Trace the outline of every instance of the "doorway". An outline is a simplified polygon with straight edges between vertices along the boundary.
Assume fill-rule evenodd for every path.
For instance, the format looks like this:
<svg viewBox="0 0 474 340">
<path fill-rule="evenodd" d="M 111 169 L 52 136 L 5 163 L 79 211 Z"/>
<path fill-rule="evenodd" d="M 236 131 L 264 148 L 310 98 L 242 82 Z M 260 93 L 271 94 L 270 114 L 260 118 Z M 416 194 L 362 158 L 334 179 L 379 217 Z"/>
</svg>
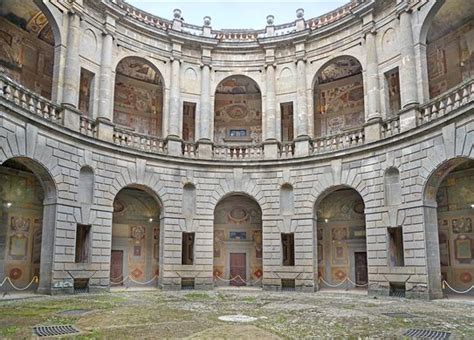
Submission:
<svg viewBox="0 0 474 340">
<path fill-rule="evenodd" d="M 358 285 L 364 285 L 368 283 L 367 259 L 367 253 L 365 252 L 355 252 L 355 267 L 356 271 L 355 276 L 357 286 Z"/>
<path fill-rule="evenodd" d="M 245 281 L 246 281 L 246 253 L 230 253 L 230 278 L 236 278 L 235 280 L 231 281 L 231 285 L 236 286 L 242 286 L 246 285 Z"/>
<path fill-rule="evenodd" d="M 111 255 L 111 268 L 110 270 L 111 284 L 117 283 L 117 285 L 122 285 L 123 283 L 123 251 L 121 250 L 112 250 Z"/>
</svg>

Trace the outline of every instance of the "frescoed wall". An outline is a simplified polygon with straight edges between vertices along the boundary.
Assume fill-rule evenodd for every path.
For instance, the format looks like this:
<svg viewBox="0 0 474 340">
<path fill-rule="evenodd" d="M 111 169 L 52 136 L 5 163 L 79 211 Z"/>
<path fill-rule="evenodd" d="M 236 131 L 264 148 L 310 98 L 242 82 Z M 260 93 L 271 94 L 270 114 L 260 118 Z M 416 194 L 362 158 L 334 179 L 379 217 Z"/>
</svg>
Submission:
<svg viewBox="0 0 474 340">
<path fill-rule="evenodd" d="M 218 285 L 227 285 L 227 283 L 217 278 L 230 279 L 229 257 L 231 253 L 245 253 L 247 262 L 246 267 L 247 275 L 246 279 L 252 281 L 259 281 L 263 274 L 262 260 L 263 256 L 262 239 L 262 218 L 260 208 L 256 202 L 245 196 L 236 195 L 223 200 L 216 208 L 214 215 L 214 277 Z"/>
<path fill-rule="evenodd" d="M 315 130 L 315 136 L 333 135 L 354 128 L 361 127 L 364 123 L 364 94 L 362 74 L 362 69 L 358 61 L 349 57 L 344 57 L 338 59 L 327 66 L 319 72 L 314 92 L 315 114 L 314 118 Z"/>
<path fill-rule="evenodd" d="M 443 279 L 447 281 L 451 286 L 461 288 L 470 288 L 474 283 L 474 232 L 473 228 L 474 220 L 474 210 L 471 205 L 474 203 L 474 162 L 471 161 L 452 172 L 444 179 L 439 188 L 437 193 L 438 215 L 438 228 L 441 270 Z"/>
<path fill-rule="evenodd" d="M 137 132 L 157 136 L 162 136 L 162 130 L 163 92 L 161 77 L 153 67 L 140 59 L 130 57 L 121 61 L 117 67 L 115 84 L 114 115 L 114 122 L 120 126 L 127 127 L 132 129 Z"/>
<path fill-rule="evenodd" d="M 1 222 L 0 229 L 0 281 L 7 276 L 18 286 L 22 287 L 27 285 L 35 275 L 39 277 L 41 251 L 43 190 L 35 176 L 31 172 L 0 166 L 0 218 Z"/>
<path fill-rule="evenodd" d="M 430 97 L 435 97 L 474 75 L 474 20 L 472 19 L 455 30 L 449 31 L 444 34 L 442 30 L 439 34 L 435 29 L 431 33 L 433 41 L 428 40 L 427 51 L 427 57 Z M 440 33 L 442 36 L 438 37 Z"/>
<path fill-rule="evenodd" d="M 16 81 L 35 92 L 47 98 L 51 99 L 54 55 L 54 37 L 50 26 L 44 14 L 34 5 L 33 1 L 18 2 L 18 1 L 5 0 L 0 3 L 0 67 L 4 68 L 7 75 Z"/>
<path fill-rule="evenodd" d="M 262 107 L 261 94 L 260 90 L 255 82 L 249 78 L 242 76 L 228 77 L 218 85 L 215 96 L 214 141 L 219 144 L 228 143 L 260 143 L 262 140 Z"/>
<path fill-rule="evenodd" d="M 355 282 L 356 271 L 355 253 L 362 253 L 366 252 L 366 241 L 365 218 L 364 211 L 365 207 L 362 199 L 355 190 L 348 189 L 344 189 L 333 192 L 323 199 L 317 208 L 317 235 L 318 271 L 317 275 L 331 284 L 336 284 L 341 282 L 348 277 Z"/>
<path fill-rule="evenodd" d="M 150 280 L 156 275 L 158 275 L 159 252 L 160 214 L 159 206 L 153 198 L 145 192 L 140 190 L 127 188 L 120 191 L 114 202 L 114 208 L 112 232 L 112 252 L 117 251 L 122 252 L 122 273 L 124 278 L 129 274 L 133 280 L 143 282 Z M 111 282 L 120 282 L 119 277 L 112 277 L 113 273 L 111 271 Z"/>
</svg>

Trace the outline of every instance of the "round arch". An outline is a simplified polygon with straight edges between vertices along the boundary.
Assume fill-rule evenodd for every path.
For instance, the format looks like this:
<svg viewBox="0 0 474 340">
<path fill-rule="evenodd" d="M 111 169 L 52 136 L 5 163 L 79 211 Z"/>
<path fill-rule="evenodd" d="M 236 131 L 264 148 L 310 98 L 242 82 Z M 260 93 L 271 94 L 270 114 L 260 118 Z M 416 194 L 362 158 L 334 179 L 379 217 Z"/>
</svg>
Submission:
<svg viewBox="0 0 474 340">
<path fill-rule="evenodd" d="M 256 200 L 248 194 L 238 193 L 225 195 L 214 208 L 213 233 L 213 277 L 216 285 L 232 285 L 237 286 L 252 285 L 260 285 L 263 274 L 263 234 L 262 209 Z"/>
<path fill-rule="evenodd" d="M 226 76 L 222 81 L 220 81 L 214 91 L 214 141 L 219 144 L 231 143 L 236 144 L 257 144 L 261 142 L 263 137 L 263 117 L 262 113 L 263 109 L 262 93 L 259 84 L 252 78 L 244 75 Z"/>
<path fill-rule="evenodd" d="M 362 64 L 357 58 L 347 54 L 343 54 L 335 57 L 325 62 L 318 70 L 315 74 L 312 85 L 313 103 L 314 135 L 317 136 L 331 135 L 339 133 L 344 130 L 360 128 L 365 122 L 365 100 L 363 70 Z"/>
<path fill-rule="evenodd" d="M 119 60 L 115 67 L 113 118 L 114 123 L 134 129 L 138 133 L 162 137 L 165 130 L 164 123 L 165 97 L 165 84 L 163 75 L 159 68 L 152 62 L 142 57 L 133 55 L 127 56 Z"/>
<path fill-rule="evenodd" d="M 122 286 L 126 280 L 128 284 L 138 284 L 157 285 L 162 276 L 162 267 L 164 239 L 163 232 L 163 205 L 159 196 L 148 186 L 133 184 L 121 188 L 114 196 L 111 235 L 111 248 L 110 287 Z"/>
<path fill-rule="evenodd" d="M 472 249 L 472 204 L 474 197 L 469 185 L 473 180 L 466 176 L 474 176 L 474 159 L 466 157 L 455 157 L 438 164 L 430 173 L 423 186 L 424 214 L 424 221 L 427 263 L 428 285 L 429 298 L 443 298 L 443 287 L 442 282 L 446 281 L 453 289 L 463 290 L 470 287 L 474 284 L 473 274 L 474 268 L 471 263 L 472 259 L 462 257 L 459 251 L 461 244 L 470 243 Z M 446 293 L 452 293 L 448 289 Z"/>
<path fill-rule="evenodd" d="M 314 220 L 313 235 L 313 251 L 316 256 L 313 262 L 314 266 L 315 280 L 319 281 L 320 289 L 334 286 L 347 289 L 359 287 L 368 287 L 367 240 L 365 232 L 366 228 L 365 205 L 364 199 L 357 189 L 347 185 L 335 185 L 326 189 L 319 194 L 313 207 Z"/>
<path fill-rule="evenodd" d="M 42 189 L 43 199 L 41 207 L 41 216 L 39 220 L 43 222 L 37 231 L 29 217 L 29 212 L 31 208 L 25 208 L 11 213 L 16 215 L 8 218 L 11 221 L 10 228 L 15 228 L 14 223 L 27 223 L 27 229 L 22 229 L 25 239 L 34 238 L 28 254 L 32 254 L 30 264 L 25 264 L 29 269 L 33 276 L 39 276 L 38 293 L 45 294 L 51 294 L 53 274 L 54 248 L 56 232 L 57 190 L 57 186 L 50 172 L 45 165 L 38 161 L 31 158 L 20 156 L 22 157 L 12 157 L 4 161 L 1 166 L 31 173 L 35 177 Z M 25 274 L 25 269 L 20 269 L 15 272 Z M 18 189 L 22 191 L 27 190 L 26 186 Z M 11 201 L 7 206 L 8 208 L 12 207 Z M 11 271 L 5 275 L 12 276 Z M 18 181 L 19 185 L 21 185 L 22 181 Z M 31 191 L 32 185 L 28 185 Z M 2 197 L 5 193 L 2 190 Z M 33 253 L 38 254 L 33 257 Z"/>
</svg>

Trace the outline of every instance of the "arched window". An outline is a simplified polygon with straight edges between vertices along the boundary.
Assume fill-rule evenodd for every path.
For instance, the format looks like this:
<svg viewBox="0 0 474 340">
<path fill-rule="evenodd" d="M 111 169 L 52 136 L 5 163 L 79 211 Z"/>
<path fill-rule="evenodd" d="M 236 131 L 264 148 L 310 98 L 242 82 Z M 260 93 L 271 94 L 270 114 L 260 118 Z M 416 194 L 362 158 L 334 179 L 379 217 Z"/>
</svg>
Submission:
<svg viewBox="0 0 474 340">
<path fill-rule="evenodd" d="M 132 57 L 127 57 L 118 64 L 116 71 L 114 105 L 114 123 L 135 130 L 136 132 L 160 137 L 162 136 L 163 98 L 163 83 L 161 75 L 157 69 L 150 63 L 142 58 Z"/>
<path fill-rule="evenodd" d="M 474 75 L 474 47 L 472 42 L 474 41 L 474 2 L 461 0 L 450 0 L 445 2 L 433 18 L 427 34 L 427 47 L 426 52 L 427 58 L 429 89 L 431 99 L 439 95 Z"/>
<path fill-rule="evenodd" d="M 45 14 L 36 5 L 34 1 L 21 1 L 21 5 L 18 1 L 12 0 L 2 0 L 0 3 L 0 63 L 5 69 L 5 73 L 11 78 L 31 90 L 49 99 L 52 99 L 53 73 L 54 67 L 55 43 L 56 43 L 52 28 Z"/>
<path fill-rule="evenodd" d="M 314 131 L 316 137 L 335 134 L 347 129 L 362 127 L 365 120 L 364 109 L 364 91 L 362 73 L 362 67 L 358 60 L 349 56 L 344 56 L 332 60 L 324 65 L 317 74 L 314 90 Z"/>
<path fill-rule="evenodd" d="M 261 91 L 255 81 L 246 76 L 238 75 L 226 78 L 219 83 L 215 92 L 214 141 L 219 144 L 228 143 L 240 144 L 259 143 L 262 141 L 262 106 Z"/>
</svg>

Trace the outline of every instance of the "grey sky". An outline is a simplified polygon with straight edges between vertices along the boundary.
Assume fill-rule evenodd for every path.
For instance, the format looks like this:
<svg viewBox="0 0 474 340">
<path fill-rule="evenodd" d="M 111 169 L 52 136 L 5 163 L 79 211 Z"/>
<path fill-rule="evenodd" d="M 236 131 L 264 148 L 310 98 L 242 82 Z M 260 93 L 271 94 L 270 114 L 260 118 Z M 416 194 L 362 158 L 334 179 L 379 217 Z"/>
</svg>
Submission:
<svg viewBox="0 0 474 340">
<path fill-rule="evenodd" d="M 202 1 L 176 0 L 172 1 L 166 0 L 127 0 L 127 2 L 134 6 L 158 16 L 168 19 L 172 19 L 172 12 L 174 8 L 178 8 L 182 10 L 182 15 L 186 22 L 191 24 L 202 25 L 203 17 L 207 15 L 211 16 L 212 20 L 212 27 L 215 29 L 249 28 L 258 29 L 266 27 L 266 16 L 272 13 L 275 17 L 275 25 L 290 22 L 296 19 L 296 9 L 304 7 L 306 19 L 312 18 L 328 12 L 349 2 L 349 0 L 336 0 L 288 1 L 272 1 L 266 0 L 252 1 L 248 0 L 240 1 L 222 1 L 210 0 Z"/>
</svg>

